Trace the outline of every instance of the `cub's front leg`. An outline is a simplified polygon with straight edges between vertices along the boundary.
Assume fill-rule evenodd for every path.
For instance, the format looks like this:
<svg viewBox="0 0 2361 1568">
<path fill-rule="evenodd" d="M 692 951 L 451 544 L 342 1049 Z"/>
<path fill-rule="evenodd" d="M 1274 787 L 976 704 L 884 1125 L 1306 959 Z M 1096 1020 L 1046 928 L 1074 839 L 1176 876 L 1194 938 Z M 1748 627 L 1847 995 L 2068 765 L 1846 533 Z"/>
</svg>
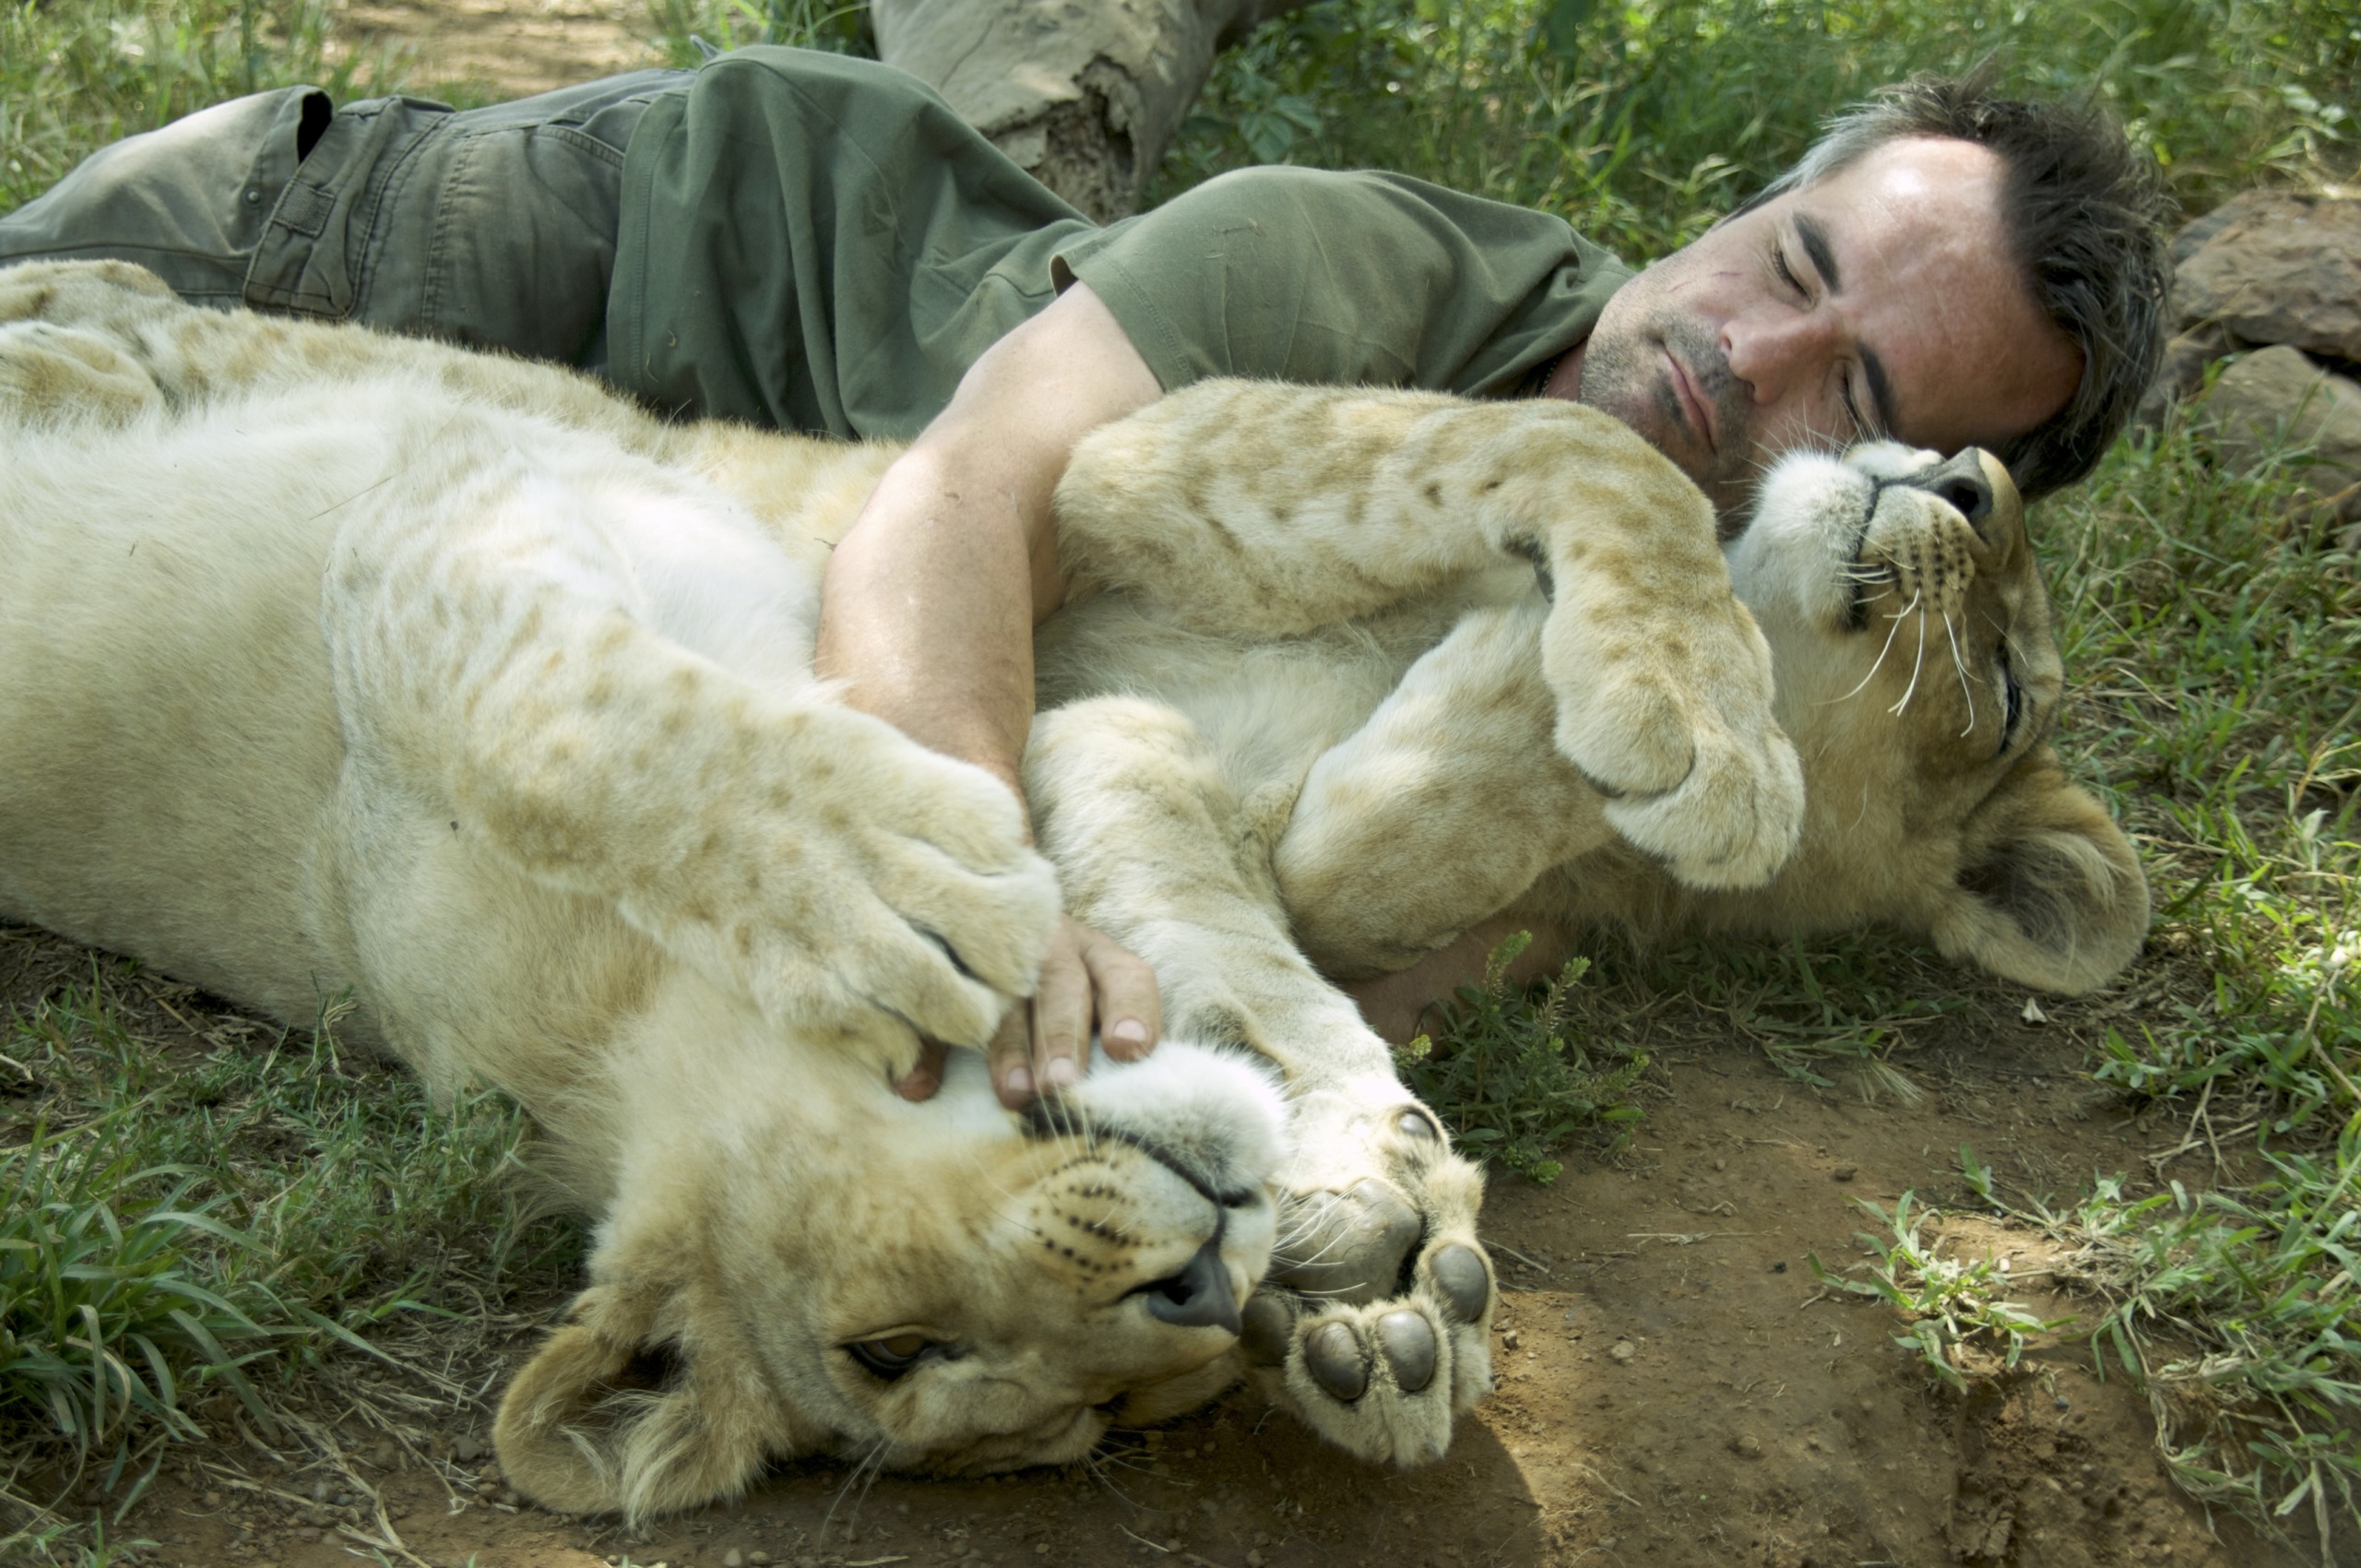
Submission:
<svg viewBox="0 0 2361 1568">
<path fill-rule="evenodd" d="M 597 454 L 591 484 L 535 457 L 552 433 L 481 410 L 447 423 L 427 415 L 392 479 L 340 528 L 323 590 L 337 699 L 353 766 L 398 782 L 421 814 L 447 818 L 539 882 L 610 900 L 624 920 L 779 1027 L 841 1041 L 898 1074 L 913 1063 L 921 1035 L 981 1048 L 1012 997 L 1028 992 L 1058 904 L 1053 873 L 1026 845 L 1017 802 L 980 770 L 925 750 L 884 722 L 827 701 L 808 676 L 812 589 L 786 562 L 742 551 L 723 563 L 731 606 L 783 617 L 760 646 L 793 647 L 794 669 L 758 679 L 684 647 L 664 621 L 699 617 L 694 591 L 671 579 L 651 603 L 633 530 L 653 526 L 673 539 L 741 522 L 717 497 L 659 470 Z"/>
<path fill-rule="evenodd" d="M 1441 1457 L 1455 1420 L 1490 1387 L 1488 1329 L 1495 1299 L 1489 1264 L 1477 1238 L 1481 1171 L 1452 1148 L 1438 1119 L 1399 1083 L 1387 1047 L 1365 1024 L 1351 1001 L 1322 979 L 1290 942 L 1269 873 L 1270 824 L 1261 802 L 1241 802 L 1224 780 L 1215 753 L 1182 714 L 1151 701 L 1114 697 L 1080 702 L 1039 717 L 1026 756 L 1026 783 L 1044 848 L 1058 863 L 1073 911 L 1151 961 L 1164 993 L 1168 1034 L 1252 1050 L 1281 1071 L 1289 1100 L 1288 1146 L 1280 1174 L 1280 1237 L 1271 1274 L 1243 1308 L 1243 1348 L 1260 1381 L 1324 1437 L 1370 1461 L 1411 1466 Z"/>
<path fill-rule="evenodd" d="M 1769 647 L 1731 588 L 1705 497 L 1667 459 L 1611 416 L 1554 399 L 1481 404 L 1427 394 L 1204 382 L 1086 439 L 1056 494 L 1061 546 L 1084 592 L 1095 584 L 1125 588 L 1182 623 L 1224 636 L 1278 636 L 1375 612 L 1514 556 L 1532 562 L 1553 602 L 1540 638 L 1541 671 L 1556 698 L 1555 745 L 1608 802 L 1605 814 L 1617 830 L 1694 886 L 1744 886 L 1767 882 L 1797 842 L 1802 811 L 1800 767 L 1773 713 Z"/>
</svg>

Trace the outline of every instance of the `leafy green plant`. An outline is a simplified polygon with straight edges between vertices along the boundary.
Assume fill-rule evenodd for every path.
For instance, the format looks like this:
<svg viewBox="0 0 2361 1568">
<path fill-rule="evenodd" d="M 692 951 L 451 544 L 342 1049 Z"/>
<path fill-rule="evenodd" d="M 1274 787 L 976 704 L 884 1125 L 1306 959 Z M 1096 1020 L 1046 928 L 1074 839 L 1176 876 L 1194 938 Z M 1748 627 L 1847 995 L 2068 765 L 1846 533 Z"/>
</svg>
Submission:
<svg viewBox="0 0 2361 1568">
<path fill-rule="evenodd" d="M 2029 1336 L 2060 1329 L 2074 1319 L 2041 1319 L 2003 1294 L 2013 1286 L 2005 1269 L 1989 1258 L 1948 1258 L 1924 1237 L 1924 1227 L 1938 1215 L 1926 1208 L 1912 1216 L 1913 1193 L 1904 1192 L 1891 1214 L 1863 1199 L 1854 1203 L 1882 1224 L 1886 1234 L 1856 1233 L 1869 1257 L 1841 1274 L 1828 1269 L 1815 1254 L 1807 1253 L 1807 1263 L 1824 1288 L 1882 1301 L 1904 1315 L 1910 1326 L 1893 1338 L 1902 1348 L 1916 1350 L 1927 1368 L 1957 1391 L 1966 1387 L 1957 1351 L 1962 1345 L 1993 1346 L 2004 1367 L 2012 1371 L 2019 1363 Z"/>
<path fill-rule="evenodd" d="M 1449 1124 L 1464 1150 L 1542 1183 L 1553 1181 L 1562 1167 L 1549 1153 L 1588 1125 L 1616 1128 L 1614 1146 L 1619 1147 L 1643 1111 L 1626 1096 L 1649 1063 L 1643 1052 L 1619 1052 L 1585 1039 L 1573 1025 L 1577 989 L 1589 962 L 1578 956 L 1540 985 L 1529 988 L 1508 979 L 1508 968 L 1531 943 L 1530 933 L 1521 932 L 1504 941 L 1489 955 L 1481 984 L 1459 987 L 1453 1001 L 1436 1004 L 1437 1028 L 1396 1051 L 1396 1062 L 1407 1084 Z"/>
</svg>

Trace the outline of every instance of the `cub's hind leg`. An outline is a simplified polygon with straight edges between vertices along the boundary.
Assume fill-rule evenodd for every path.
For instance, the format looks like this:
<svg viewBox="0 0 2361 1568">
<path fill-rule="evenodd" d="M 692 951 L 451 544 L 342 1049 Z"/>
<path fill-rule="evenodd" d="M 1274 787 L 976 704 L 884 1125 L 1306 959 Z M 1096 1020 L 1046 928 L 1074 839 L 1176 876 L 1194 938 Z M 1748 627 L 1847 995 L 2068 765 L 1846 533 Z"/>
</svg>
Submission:
<svg viewBox="0 0 2361 1568">
<path fill-rule="evenodd" d="M 1174 709 L 1141 699 L 1107 697 L 1074 704 L 1039 717 L 1026 755 L 1026 783 L 1043 848 L 1059 866 L 1071 911 L 1149 959 L 1163 989 L 1168 1034 L 1242 1044 L 1275 1063 L 1287 1083 L 1290 1147 L 1282 1163 L 1281 1240 L 1271 1275 L 1244 1310 L 1244 1350 L 1264 1382 L 1319 1433 L 1368 1460 L 1408 1466 L 1435 1460 L 1448 1445 L 1453 1420 L 1489 1389 L 1492 1276 L 1475 1230 L 1483 1186 L 1477 1169 L 1450 1148 L 1438 1120 L 1399 1083 L 1386 1045 L 1366 1026 L 1351 1001 L 1322 979 L 1290 942 L 1268 863 L 1276 808 L 1239 801 L 1198 731 Z"/>
</svg>

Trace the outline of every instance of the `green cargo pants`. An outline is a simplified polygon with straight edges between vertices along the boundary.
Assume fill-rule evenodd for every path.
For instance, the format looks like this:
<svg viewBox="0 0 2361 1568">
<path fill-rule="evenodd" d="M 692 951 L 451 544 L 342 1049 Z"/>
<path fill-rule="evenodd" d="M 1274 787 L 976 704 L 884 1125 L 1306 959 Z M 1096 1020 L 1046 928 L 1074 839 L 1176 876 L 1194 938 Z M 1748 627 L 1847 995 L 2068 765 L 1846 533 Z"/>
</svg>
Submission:
<svg viewBox="0 0 2361 1568">
<path fill-rule="evenodd" d="M 189 301 L 349 320 L 594 368 L 604 361 L 604 321 L 616 244 L 625 143 L 650 98 L 685 86 L 690 72 L 646 71 L 468 112 L 403 96 L 366 101 L 336 111 L 318 89 L 289 88 L 225 103 L 97 151 L 47 193 L 0 220 L 0 265 L 23 259 L 120 258 L 149 267 Z"/>
</svg>

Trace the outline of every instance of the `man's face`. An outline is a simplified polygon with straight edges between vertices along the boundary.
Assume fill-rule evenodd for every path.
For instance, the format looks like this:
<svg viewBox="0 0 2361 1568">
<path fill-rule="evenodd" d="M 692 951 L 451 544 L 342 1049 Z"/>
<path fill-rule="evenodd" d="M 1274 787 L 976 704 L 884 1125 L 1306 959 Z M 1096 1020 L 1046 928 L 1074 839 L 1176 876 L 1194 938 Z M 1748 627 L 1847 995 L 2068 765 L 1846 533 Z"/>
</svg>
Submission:
<svg viewBox="0 0 2361 1568">
<path fill-rule="evenodd" d="M 1998 213 L 2002 169 L 1997 155 L 1962 140 L 1914 138 L 1887 143 L 1833 176 L 1727 220 L 1633 279 L 1609 299 L 1577 366 L 1580 400 L 1619 417 L 1679 463 L 1726 515 L 1743 506 L 1768 460 L 1796 446 L 1839 448 L 1878 434 L 1949 453 L 1969 445 L 1996 445 L 2031 430 L 2063 406 L 2080 379 L 2080 355 L 2069 338 L 2036 310 L 2003 245 Z"/>
</svg>

